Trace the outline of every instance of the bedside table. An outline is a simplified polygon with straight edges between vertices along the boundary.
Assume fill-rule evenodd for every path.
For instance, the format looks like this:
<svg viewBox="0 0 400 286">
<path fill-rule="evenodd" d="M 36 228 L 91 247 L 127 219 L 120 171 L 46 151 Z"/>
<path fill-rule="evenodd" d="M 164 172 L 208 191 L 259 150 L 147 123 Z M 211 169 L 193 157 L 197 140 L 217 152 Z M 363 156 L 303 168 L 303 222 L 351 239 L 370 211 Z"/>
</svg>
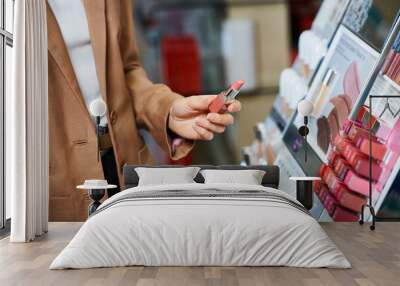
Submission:
<svg viewBox="0 0 400 286">
<path fill-rule="evenodd" d="M 106 189 L 110 189 L 117 188 L 117 186 L 108 184 L 106 180 L 86 180 L 84 184 L 82 185 L 77 186 L 77 189 L 82 189 L 87 190 L 89 196 L 93 201 L 88 207 L 88 216 L 89 216 L 94 213 L 101 204 L 100 200 L 104 197 Z"/>
<path fill-rule="evenodd" d="M 309 210 L 313 207 L 313 182 L 315 181 L 319 181 L 322 179 L 319 177 L 290 177 L 290 180 L 296 181 L 296 199 L 301 203 L 302 203 L 305 208 Z"/>
</svg>

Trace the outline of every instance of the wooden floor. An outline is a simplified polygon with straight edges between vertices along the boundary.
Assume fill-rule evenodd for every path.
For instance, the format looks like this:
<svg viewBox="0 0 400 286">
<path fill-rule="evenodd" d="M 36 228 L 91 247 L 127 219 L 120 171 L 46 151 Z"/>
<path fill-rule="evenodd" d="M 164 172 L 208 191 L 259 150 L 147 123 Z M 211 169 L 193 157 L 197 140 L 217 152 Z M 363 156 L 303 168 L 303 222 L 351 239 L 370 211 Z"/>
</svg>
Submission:
<svg viewBox="0 0 400 286">
<path fill-rule="evenodd" d="M 134 267 L 102 269 L 76 270 L 48 270 L 49 265 L 54 258 L 58 254 L 80 227 L 80 223 L 51 223 L 49 234 L 30 244 L 10 244 L 7 238 L 0 241 L 0 286 L 35 285 L 71 286 L 78 285 L 132 285 L 143 286 L 164 285 L 168 286 L 191 285 L 225 285 L 230 286 L 239 285 L 243 286 L 282 285 L 379 285 L 387 286 L 400 284 L 400 223 L 378 223 L 376 232 L 371 232 L 366 225 L 360 226 L 356 223 L 328 223 L 322 225 L 329 235 L 352 263 L 353 268 L 348 270 L 322 269 L 305 269 L 281 267 Z"/>
</svg>

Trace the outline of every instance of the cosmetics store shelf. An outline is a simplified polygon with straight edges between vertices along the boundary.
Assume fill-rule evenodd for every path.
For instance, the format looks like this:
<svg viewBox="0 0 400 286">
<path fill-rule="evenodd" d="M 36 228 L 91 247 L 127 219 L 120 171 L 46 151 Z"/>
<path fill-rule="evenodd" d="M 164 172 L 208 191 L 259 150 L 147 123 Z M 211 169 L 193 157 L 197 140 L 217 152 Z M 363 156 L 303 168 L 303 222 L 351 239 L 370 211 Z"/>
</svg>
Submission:
<svg viewBox="0 0 400 286">
<path fill-rule="evenodd" d="M 400 94 L 400 85 L 399 85 L 387 76 L 385 75 L 383 75 L 383 77 L 386 81 L 390 83 L 393 88 L 395 88 Z"/>
</svg>

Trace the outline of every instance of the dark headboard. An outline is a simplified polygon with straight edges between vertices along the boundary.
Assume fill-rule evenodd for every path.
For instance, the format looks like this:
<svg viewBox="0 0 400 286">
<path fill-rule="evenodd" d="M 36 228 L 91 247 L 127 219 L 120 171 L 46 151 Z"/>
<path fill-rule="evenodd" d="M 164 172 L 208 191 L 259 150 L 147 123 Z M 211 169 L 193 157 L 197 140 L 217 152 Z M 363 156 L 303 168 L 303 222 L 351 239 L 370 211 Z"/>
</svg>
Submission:
<svg viewBox="0 0 400 286">
<path fill-rule="evenodd" d="M 263 178 L 262 185 L 267 187 L 278 188 L 279 185 L 280 173 L 279 167 L 270 165 L 269 166 L 263 165 L 246 166 L 234 165 L 223 165 L 219 166 L 205 165 L 191 165 L 194 166 L 199 167 L 202 169 L 214 169 L 237 170 L 256 169 L 265 171 L 266 173 Z M 184 166 L 170 165 L 151 166 L 145 165 L 130 165 L 126 164 L 123 169 L 124 181 L 125 189 L 135 187 L 138 185 L 139 178 L 134 168 L 141 167 L 149 167 L 178 168 Z M 200 173 L 196 176 L 195 181 L 199 183 L 204 183 L 204 179 Z"/>
</svg>

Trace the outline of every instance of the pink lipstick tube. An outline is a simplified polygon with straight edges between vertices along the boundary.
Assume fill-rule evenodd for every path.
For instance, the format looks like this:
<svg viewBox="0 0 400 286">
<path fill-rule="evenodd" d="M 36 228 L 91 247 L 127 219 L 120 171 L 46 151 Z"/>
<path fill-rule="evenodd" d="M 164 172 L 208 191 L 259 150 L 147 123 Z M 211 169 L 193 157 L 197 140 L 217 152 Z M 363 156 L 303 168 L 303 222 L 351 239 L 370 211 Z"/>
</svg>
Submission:
<svg viewBox="0 0 400 286">
<path fill-rule="evenodd" d="M 244 80 L 239 80 L 234 83 L 226 90 L 218 95 L 216 99 L 213 100 L 209 106 L 209 108 L 210 112 L 215 113 L 224 113 L 226 110 L 226 105 L 232 102 L 238 94 L 239 93 L 241 88 L 244 84 Z"/>
</svg>

